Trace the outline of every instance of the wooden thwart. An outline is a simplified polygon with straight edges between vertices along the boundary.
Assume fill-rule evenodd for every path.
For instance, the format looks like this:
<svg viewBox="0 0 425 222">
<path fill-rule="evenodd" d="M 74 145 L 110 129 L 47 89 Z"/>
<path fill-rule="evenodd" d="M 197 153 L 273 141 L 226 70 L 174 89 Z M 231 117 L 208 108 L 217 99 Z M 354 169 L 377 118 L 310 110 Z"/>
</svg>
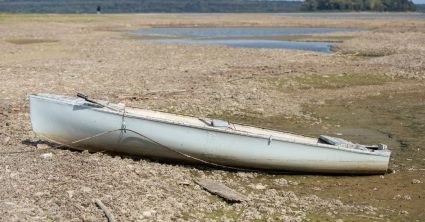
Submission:
<svg viewBox="0 0 425 222">
<path fill-rule="evenodd" d="M 219 196 L 228 201 L 235 202 L 240 202 L 245 201 L 248 199 L 246 197 L 234 190 L 228 187 L 221 183 L 214 181 L 206 179 L 197 179 L 199 180 L 194 180 L 194 182 L 202 187 L 209 192 L 218 196 Z"/>
</svg>

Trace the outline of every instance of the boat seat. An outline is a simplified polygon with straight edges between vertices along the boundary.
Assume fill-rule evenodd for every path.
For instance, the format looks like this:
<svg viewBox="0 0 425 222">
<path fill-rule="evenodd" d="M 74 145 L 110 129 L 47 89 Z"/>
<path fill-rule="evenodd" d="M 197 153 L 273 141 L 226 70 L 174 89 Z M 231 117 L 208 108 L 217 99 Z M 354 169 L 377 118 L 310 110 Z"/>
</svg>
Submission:
<svg viewBox="0 0 425 222">
<path fill-rule="evenodd" d="M 209 126 L 215 127 L 230 128 L 230 126 L 229 122 L 223 120 L 215 119 L 203 118 L 199 118 L 199 120 L 203 122 Z"/>
<path fill-rule="evenodd" d="M 351 142 L 341 138 L 328 136 L 326 135 L 321 135 L 320 134 L 318 143 L 323 143 L 338 146 L 344 145 L 347 146 L 353 146 L 356 145 Z"/>
</svg>

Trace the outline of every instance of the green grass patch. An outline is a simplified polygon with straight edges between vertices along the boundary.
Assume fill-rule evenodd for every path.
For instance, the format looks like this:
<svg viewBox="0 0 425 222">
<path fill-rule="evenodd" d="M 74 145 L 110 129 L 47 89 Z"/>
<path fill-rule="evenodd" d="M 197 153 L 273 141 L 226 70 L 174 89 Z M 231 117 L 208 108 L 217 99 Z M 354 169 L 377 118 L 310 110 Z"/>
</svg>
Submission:
<svg viewBox="0 0 425 222">
<path fill-rule="evenodd" d="M 419 168 L 424 168 L 425 151 L 423 148 L 425 145 L 425 115 L 425 92 L 410 92 L 408 93 L 401 93 L 385 94 L 377 96 L 372 96 L 360 99 L 343 100 L 337 100 L 327 101 L 325 105 L 304 105 L 304 111 L 309 113 L 313 116 L 321 119 L 326 123 L 333 125 L 339 125 L 343 128 L 361 128 L 373 130 L 389 135 L 386 141 L 375 141 L 371 133 L 369 138 L 348 138 L 360 143 L 375 143 L 379 142 L 388 144 L 393 152 L 393 159 L 392 163 L 395 168 L 403 167 L 408 167 L 412 164 Z M 406 159 L 412 159 L 411 161 Z"/>
<path fill-rule="evenodd" d="M 323 212 L 308 212 L 307 215 L 307 219 L 311 222 L 333 221 L 335 221 L 338 219 L 342 219 L 342 221 L 347 222 L 363 222 L 370 221 L 381 220 L 383 219 L 373 216 L 362 215 L 361 213 L 357 214 L 352 214 L 354 213 L 347 214 L 341 213 L 337 215 L 330 216 Z"/>
<path fill-rule="evenodd" d="M 365 47 L 358 49 L 354 48 L 347 48 L 343 46 L 345 45 L 334 45 L 330 47 L 333 52 L 338 52 L 347 55 L 354 55 L 360 57 L 366 57 L 364 58 L 371 57 L 382 57 L 394 54 L 398 51 L 394 48 L 382 47 L 383 48 L 369 47 Z"/>
<path fill-rule="evenodd" d="M 391 80 L 391 78 L 382 75 L 366 74 L 342 74 L 340 75 L 314 75 L 296 78 L 296 81 L 305 86 L 309 88 L 311 87 L 316 88 L 323 89 L 332 88 L 330 89 L 342 88 L 352 86 L 375 85 L 381 85 Z"/>
<path fill-rule="evenodd" d="M 240 209 L 242 210 L 236 211 L 232 210 L 232 211 L 225 210 L 221 208 L 221 209 L 214 210 L 210 212 L 204 212 L 204 219 L 212 219 L 219 220 L 224 217 L 231 218 L 237 220 L 240 216 L 244 210 L 244 208 Z"/>
<path fill-rule="evenodd" d="M 391 55 L 395 53 L 396 51 L 392 49 L 379 50 L 373 49 L 375 50 L 364 50 L 354 53 L 356 55 L 362 57 L 381 57 Z"/>
<path fill-rule="evenodd" d="M 272 77 L 267 79 L 267 82 L 271 85 L 276 89 L 285 91 L 286 90 L 309 89 L 313 88 L 318 89 L 336 89 L 354 86 L 378 85 L 382 85 L 393 80 L 392 78 L 387 76 L 374 74 L 341 74 L 339 75 L 313 75 L 298 77 Z"/>
</svg>

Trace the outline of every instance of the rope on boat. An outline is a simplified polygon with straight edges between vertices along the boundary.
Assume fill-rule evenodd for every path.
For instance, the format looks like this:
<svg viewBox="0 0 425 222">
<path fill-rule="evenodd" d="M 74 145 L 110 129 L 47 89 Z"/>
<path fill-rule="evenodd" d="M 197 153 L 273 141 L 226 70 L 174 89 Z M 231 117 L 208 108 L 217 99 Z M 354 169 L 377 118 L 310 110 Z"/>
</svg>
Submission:
<svg viewBox="0 0 425 222">
<path fill-rule="evenodd" d="M 162 144 L 134 130 L 128 129 L 125 126 L 125 121 L 121 128 L 112 130 L 105 131 L 91 136 L 87 137 L 68 143 L 60 143 L 54 140 L 47 137 L 43 136 L 46 140 L 55 141 L 58 145 L 42 149 L 31 150 L 27 151 L 5 152 L 0 153 L 0 155 L 11 155 L 16 154 L 29 153 L 46 150 L 55 149 L 62 147 L 72 147 L 72 145 L 95 138 L 101 136 L 120 131 L 120 132 L 125 133 L 128 131 L 136 134 L 144 138 L 157 145 L 190 159 L 209 165 L 221 168 L 242 171 L 248 171 L 257 172 L 258 170 L 249 169 L 243 168 L 233 167 L 207 161 L 190 155 L 177 150 L 170 147 Z"/>
<path fill-rule="evenodd" d="M 241 168 L 228 166 L 220 164 L 215 163 L 198 158 L 174 149 L 165 145 L 162 144 L 142 134 L 136 131 L 130 129 L 126 129 L 126 130 L 134 133 L 144 138 L 145 138 L 155 144 L 174 152 L 190 159 L 192 159 L 205 164 L 211 165 L 217 167 L 228 169 L 236 170 L 253 171 L 258 171 L 256 170 L 252 170 Z"/>
<path fill-rule="evenodd" d="M 0 155 L 11 155 L 15 154 L 28 153 L 46 150 L 55 149 L 66 146 L 70 146 L 76 143 L 82 142 L 87 140 L 95 138 L 99 136 L 105 135 L 116 131 L 123 130 L 121 129 L 117 129 L 115 130 L 105 131 L 101 133 L 91 136 L 81 139 L 65 144 L 57 142 L 55 143 L 59 143 L 58 145 L 51 147 L 40 149 L 25 151 L 7 152 L 1 152 Z M 46 139 L 52 141 L 56 141 L 47 137 L 43 137 Z"/>
<path fill-rule="evenodd" d="M 44 136 L 43 137 L 48 140 L 58 143 L 58 145 L 51 147 L 41 149 L 26 151 L 6 152 L 0 153 L 0 155 L 9 155 L 34 152 L 52 149 L 56 149 L 62 147 L 72 147 L 72 145 L 81 142 L 96 138 L 97 137 L 119 131 L 123 134 L 127 132 L 127 131 L 132 132 L 142 137 L 159 146 L 169 150 L 190 159 L 209 165 L 221 168 L 234 170 L 253 171 L 259 171 L 257 170 L 247 169 L 235 167 L 228 166 L 208 161 L 195 157 L 172 148 L 168 146 L 162 144 L 136 131 L 127 128 L 125 119 L 127 115 L 126 114 L 126 109 L 125 104 L 123 109 L 118 109 L 105 104 L 100 103 L 94 100 L 88 98 L 88 96 L 81 93 L 77 93 L 77 97 L 79 97 L 87 101 L 104 107 L 118 112 L 122 112 L 122 119 L 121 128 L 102 132 L 98 134 L 77 140 L 66 144 L 58 142 L 54 140 Z"/>
</svg>

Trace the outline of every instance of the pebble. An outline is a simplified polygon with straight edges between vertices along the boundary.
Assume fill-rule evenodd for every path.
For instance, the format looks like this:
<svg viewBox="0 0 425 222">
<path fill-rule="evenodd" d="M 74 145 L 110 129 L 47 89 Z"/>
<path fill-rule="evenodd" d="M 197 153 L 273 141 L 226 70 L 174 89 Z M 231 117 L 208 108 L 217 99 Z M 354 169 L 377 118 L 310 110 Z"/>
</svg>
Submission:
<svg viewBox="0 0 425 222">
<path fill-rule="evenodd" d="M 33 138 L 28 141 L 32 144 L 39 144 L 37 143 L 41 142 L 41 140 L 37 138 Z"/>
<path fill-rule="evenodd" d="M 402 210 L 401 212 L 400 210 L 400 214 L 404 215 L 408 215 L 409 214 L 406 210 Z"/>
<path fill-rule="evenodd" d="M 253 189 L 261 190 L 266 189 L 266 186 L 261 184 L 262 183 L 257 184 L 250 184 L 247 186 Z"/>
<path fill-rule="evenodd" d="M 37 149 L 48 149 L 50 146 L 46 144 L 37 144 L 36 148 L 37 146 Z"/>
<path fill-rule="evenodd" d="M 149 211 L 144 211 L 142 214 L 144 218 L 149 218 L 153 217 L 156 213 L 156 211 L 154 210 L 147 210 Z"/>
<path fill-rule="evenodd" d="M 287 182 L 291 185 L 295 186 L 299 185 L 299 182 L 293 181 L 291 181 Z"/>
<path fill-rule="evenodd" d="M 412 184 L 420 184 L 421 182 L 421 181 L 417 179 L 413 179 L 412 182 Z"/>
<path fill-rule="evenodd" d="M 84 186 L 81 188 L 81 192 L 82 191 L 86 193 L 89 193 L 93 190 L 91 188 Z"/>
<path fill-rule="evenodd" d="M 266 189 L 266 186 L 261 184 L 258 184 L 254 186 L 255 189 L 260 190 Z"/>
<path fill-rule="evenodd" d="M 74 194 L 74 191 L 73 190 L 70 190 L 66 191 L 70 199 L 71 198 L 72 198 Z"/>
<path fill-rule="evenodd" d="M 40 155 L 41 157 L 45 159 L 49 159 L 53 157 L 53 153 L 49 153 L 51 152 L 47 153 L 44 153 Z"/>
<path fill-rule="evenodd" d="M 288 185 L 288 181 L 287 180 L 283 178 L 281 178 L 273 180 L 273 182 L 275 185 L 282 186 L 286 186 Z"/>
<path fill-rule="evenodd" d="M 6 144 L 6 146 L 9 142 L 11 138 L 10 137 L 6 137 L 4 140 L 4 144 Z"/>
<path fill-rule="evenodd" d="M 191 184 L 190 181 L 180 181 L 176 183 L 179 185 L 189 186 Z"/>
</svg>

